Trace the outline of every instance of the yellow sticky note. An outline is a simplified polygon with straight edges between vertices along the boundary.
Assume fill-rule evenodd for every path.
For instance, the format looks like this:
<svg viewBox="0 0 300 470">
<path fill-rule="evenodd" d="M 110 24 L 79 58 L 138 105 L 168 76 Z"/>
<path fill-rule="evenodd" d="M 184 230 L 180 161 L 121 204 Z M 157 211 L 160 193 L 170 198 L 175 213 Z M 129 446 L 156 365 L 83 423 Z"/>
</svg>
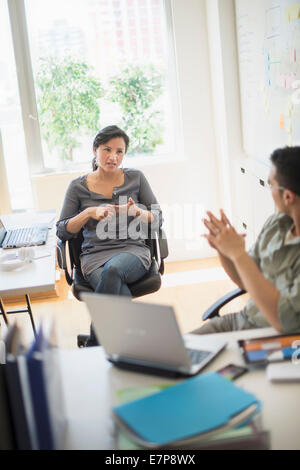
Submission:
<svg viewBox="0 0 300 470">
<path fill-rule="evenodd" d="M 300 18 L 300 3 L 296 3 L 285 8 L 285 18 L 287 22 L 290 22 L 296 20 Z"/>
<path fill-rule="evenodd" d="M 283 130 L 284 128 L 284 116 L 282 113 L 280 116 L 280 129 Z"/>
</svg>

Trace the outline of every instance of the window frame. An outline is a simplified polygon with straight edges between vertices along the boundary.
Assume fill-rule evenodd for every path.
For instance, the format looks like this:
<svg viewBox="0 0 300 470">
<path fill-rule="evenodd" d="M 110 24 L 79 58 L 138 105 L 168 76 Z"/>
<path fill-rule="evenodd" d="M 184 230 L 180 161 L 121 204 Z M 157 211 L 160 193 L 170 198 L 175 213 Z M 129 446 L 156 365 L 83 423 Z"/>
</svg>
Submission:
<svg viewBox="0 0 300 470">
<path fill-rule="evenodd" d="M 30 174 L 35 174 L 44 171 L 43 154 L 42 150 L 41 137 L 39 125 L 35 92 L 29 45 L 25 12 L 25 7 L 24 0 L 8 0 L 8 8 L 11 26 L 11 30 L 15 57 L 20 100 L 28 162 Z"/>
</svg>

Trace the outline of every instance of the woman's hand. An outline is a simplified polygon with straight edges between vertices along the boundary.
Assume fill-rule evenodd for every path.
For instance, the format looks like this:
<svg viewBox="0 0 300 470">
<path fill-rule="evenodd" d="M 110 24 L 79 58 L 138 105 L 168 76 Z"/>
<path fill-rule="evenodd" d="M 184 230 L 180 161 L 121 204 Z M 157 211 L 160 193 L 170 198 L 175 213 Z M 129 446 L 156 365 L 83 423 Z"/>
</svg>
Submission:
<svg viewBox="0 0 300 470">
<path fill-rule="evenodd" d="M 131 197 L 130 196 L 128 203 L 123 205 L 116 205 L 112 206 L 115 210 L 117 213 L 124 214 L 128 214 L 129 216 L 138 217 L 141 213 L 141 211 L 135 203 Z"/>
<path fill-rule="evenodd" d="M 102 206 L 103 205 L 100 206 L 90 207 L 87 209 L 89 217 L 95 220 L 100 221 L 106 219 L 110 221 L 115 214 L 115 211 L 114 206 L 110 205 L 106 205 Z"/>
</svg>

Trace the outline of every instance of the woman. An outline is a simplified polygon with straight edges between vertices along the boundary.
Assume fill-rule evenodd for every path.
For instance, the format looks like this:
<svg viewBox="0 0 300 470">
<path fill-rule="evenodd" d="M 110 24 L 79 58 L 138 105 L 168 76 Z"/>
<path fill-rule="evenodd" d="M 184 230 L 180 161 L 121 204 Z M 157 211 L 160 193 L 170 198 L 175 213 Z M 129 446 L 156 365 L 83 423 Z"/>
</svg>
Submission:
<svg viewBox="0 0 300 470">
<path fill-rule="evenodd" d="M 151 258 L 150 251 L 144 241 L 148 236 L 149 223 L 152 231 L 158 229 L 161 221 L 161 210 L 147 180 L 141 171 L 134 169 L 122 168 L 122 162 L 129 145 L 129 139 L 125 132 L 116 126 L 108 126 L 100 131 L 95 137 L 93 145 L 93 171 L 87 175 L 81 176 L 73 180 L 68 187 L 59 221 L 57 225 L 57 236 L 61 239 L 67 240 L 73 237 L 82 230 L 84 240 L 82 245 L 81 266 L 83 275 L 96 292 L 114 295 L 131 295 L 127 284 L 135 282 L 144 277 L 151 265 Z M 97 344 L 92 327 L 87 346 Z"/>
</svg>

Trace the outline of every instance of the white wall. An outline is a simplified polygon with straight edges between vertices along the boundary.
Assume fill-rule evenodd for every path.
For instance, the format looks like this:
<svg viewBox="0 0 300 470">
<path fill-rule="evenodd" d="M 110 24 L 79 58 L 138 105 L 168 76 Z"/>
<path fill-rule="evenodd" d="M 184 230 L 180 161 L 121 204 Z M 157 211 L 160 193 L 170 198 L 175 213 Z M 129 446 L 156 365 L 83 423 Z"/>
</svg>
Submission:
<svg viewBox="0 0 300 470">
<path fill-rule="evenodd" d="M 0 131 L 0 214 L 7 214 L 11 212 L 10 198 L 9 194 L 9 190 L 7 180 L 7 176 L 4 158 L 3 151 L 2 141 L 1 130 Z"/>
<path fill-rule="evenodd" d="M 184 158 L 179 161 L 174 155 L 174 161 L 164 162 L 151 165 L 142 164 L 138 167 L 145 173 L 162 207 L 172 206 L 178 214 L 171 218 L 166 226 L 169 244 L 169 261 L 199 258 L 214 256 L 214 252 L 208 247 L 205 241 L 197 236 L 198 240 L 188 239 L 188 231 L 181 230 L 185 239 L 176 239 L 179 233 L 175 223 L 180 221 L 181 212 L 184 206 L 189 206 L 187 213 L 189 223 L 193 232 L 203 231 L 199 213 L 196 220 L 191 220 L 193 210 L 197 204 L 206 209 L 216 211 L 220 206 L 219 187 L 214 130 L 214 122 L 207 27 L 206 4 L 205 0 L 172 0 L 175 45 L 177 56 L 177 69 L 179 84 L 179 93 L 180 105 L 182 113 Z M 62 203 L 66 187 L 71 179 L 78 175 L 74 174 L 33 178 L 34 190 L 38 208 L 43 209 L 55 208 L 59 211 Z M 188 216 L 188 211 L 191 211 L 191 217 Z"/>
</svg>

